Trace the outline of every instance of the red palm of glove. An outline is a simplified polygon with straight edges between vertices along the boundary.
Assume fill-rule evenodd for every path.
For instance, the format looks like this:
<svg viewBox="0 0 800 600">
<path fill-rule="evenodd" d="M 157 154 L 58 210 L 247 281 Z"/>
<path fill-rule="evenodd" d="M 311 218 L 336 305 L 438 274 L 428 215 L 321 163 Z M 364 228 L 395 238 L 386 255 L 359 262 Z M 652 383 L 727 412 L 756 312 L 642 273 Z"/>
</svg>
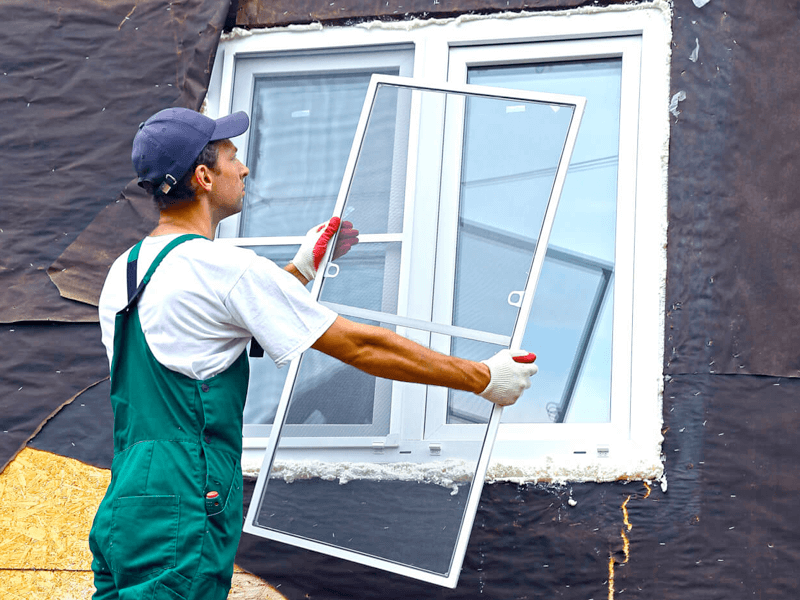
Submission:
<svg viewBox="0 0 800 600">
<path fill-rule="evenodd" d="M 349 221 L 343 221 L 339 230 L 332 258 L 333 261 L 347 254 L 354 245 L 358 244 L 359 240 L 358 239 L 359 231 L 353 228 L 353 224 Z"/>
<path fill-rule="evenodd" d="M 536 355 L 533 353 L 529 353 L 522 356 L 513 356 L 514 362 L 525 364 L 533 363 L 536 359 Z"/>
<path fill-rule="evenodd" d="M 322 224 L 317 228 L 316 232 L 322 232 L 313 248 L 313 253 L 314 271 L 318 270 L 320 264 L 325 254 L 331 239 L 341 227 L 334 251 L 332 256 L 332 260 L 336 260 L 349 252 L 352 247 L 358 243 L 358 237 L 359 231 L 353 228 L 353 224 L 348 221 L 341 222 L 340 217 L 332 217 L 326 225 Z"/>
<path fill-rule="evenodd" d="M 337 240 L 332 255 L 332 261 L 343 256 L 358 242 L 358 230 L 354 229 L 349 221 L 342 222 L 339 217 L 333 217 L 328 221 L 310 229 L 295 256 L 291 261 L 303 277 L 308 281 L 315 279 L 318 270 L 334 235 L 339 232 Z"/>
<path fill-rule="evenodd" d="M 340 224 L 340 219 L 337 217 L 333 217 L 328 221 L 327 226 L 323 223 L 315 230 L 318 232 L 322 232 L 312 250 L 314 271 L 317 271 L 331 239 L 338 229 Z"/>
</svg>

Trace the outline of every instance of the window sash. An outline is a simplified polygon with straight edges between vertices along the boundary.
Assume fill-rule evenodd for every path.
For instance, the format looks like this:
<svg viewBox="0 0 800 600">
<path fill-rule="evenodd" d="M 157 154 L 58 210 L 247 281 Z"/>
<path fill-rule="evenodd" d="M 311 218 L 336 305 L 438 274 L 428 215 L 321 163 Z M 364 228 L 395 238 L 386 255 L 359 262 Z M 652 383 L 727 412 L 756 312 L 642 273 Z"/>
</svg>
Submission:
<svg viewBox="0 0 800 600">
<path fill-rule="evenodd" d="M 582 423 L 501 423 L 496 455 L 513 456 L 522 446 L 518 443 L 553 438 L 552 434 L 544 431 L 557 427 L 557 440 L 564 440 L 569 453 L 596 456 L 597 448 L 604 448 L 616 440 L 629 439 L 631 431 L 631 364 L 633 349 L 633 276 L 634 262 L 636 187 L 637 181 L 639 122 L 639 93 L 641 82 L 642 35 L 587 39 L 542 43 L 519 43 L 500 45 L 478 45 L 451 49 L 448 76 L 451 81 L 467 81 L 469 68 L 589 60 L 607 58 L 622 58 L 621 95 L 614 274 L 611 280 L 614 301 L 611 370 L 611 423 L 588 423 L 592 434 L 587 436 L 587 427 Z M 440 430 L 440 435 L 446 438 L 475 435 L 472 426 L 446 423 L 446 407 L 432 405 L 428 415 L 430 428 Z M 445 395 L 439 395 L 438 402 L 444 402 Z M 525 454 L 532 455 L 530 448 Z"/>
<path fill-rule="evenodd" d="M 405 76 L 412 75 L 414 48 L 407 44 L 376 48 L 343 48 L 333 51 L 329 49 L 313 51 L 305 50 L 250 53 L 235 57 L 232 76 L 231 113 L 242 109 L 252 115 L 256 80 L 260 77 L 290 76 L 299 78 L 324 74 L 353 73 L 370 74 L 377 70 L 394 70 Z M 305 238 L 301 235 L 258 237 L 239 237 L 241 213 L 225 219 L 218 227 L 218 238 L 225 243 L 246 247 L 298 246 Z M 246 423 L 244 429 L 246 445 L 253 447 L 263 447 L 273 425 Z M 403 234 L 361 234 L 360 244 L 403 241 Z M 252 127 L 241 136 L 233 140 L 242 153 L 249 151 Z M 346 429 L 332 425 L 328 445 L 332 447 L 344 443 L 336 437 L 343 434 Z M 373 435 L 375 430 L 369 427 L 362 427 L 365 436 Z M 399 424 L 392 418 L 393 430 L 397 430 Z M 255 362 L 252 368 L 259 369 L 259 363 Z M 298 448 L 304 438 L 299 437 Z M 250 163 L 245 156 L 244 161 Z"/>
</svg>

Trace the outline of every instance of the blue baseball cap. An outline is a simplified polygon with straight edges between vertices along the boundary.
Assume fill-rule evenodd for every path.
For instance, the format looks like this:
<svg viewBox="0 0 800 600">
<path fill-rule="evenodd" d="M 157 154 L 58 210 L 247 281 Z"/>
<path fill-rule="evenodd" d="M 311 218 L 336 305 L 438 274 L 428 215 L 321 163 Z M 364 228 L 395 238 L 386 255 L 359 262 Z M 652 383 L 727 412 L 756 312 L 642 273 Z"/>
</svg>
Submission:
<svg viewBox="0 0 800 600">
<path fill-rule="evenodd" d="M 190 109 L 180 108 L 169 108 L 159 112 L 140 124 L 139 129 L 133 140 L 132 153 L 132 162 L 139 178 L 137 182 L 140 186 L 146 181 L 151 183 L 159 194 L 165 194 L 180 181 L 209 142 L 236 137 L 246 131 L 249 126 L 249 119 L 246 113 L 241 111 L 215 120 Z"/>
</svg>

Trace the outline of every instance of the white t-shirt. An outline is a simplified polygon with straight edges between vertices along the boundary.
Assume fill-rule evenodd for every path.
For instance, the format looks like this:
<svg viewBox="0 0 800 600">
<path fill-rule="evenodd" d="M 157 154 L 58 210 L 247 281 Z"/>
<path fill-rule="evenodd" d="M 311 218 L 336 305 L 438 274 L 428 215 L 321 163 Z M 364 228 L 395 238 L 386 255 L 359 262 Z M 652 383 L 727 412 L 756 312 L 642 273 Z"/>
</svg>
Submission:
<svg viewBox="0 0 800 600">
<path fill-rule="evenodd" d="M 224 371 L 237 359 L 253 336 L 279 367 L 293 359 L 312 345 L 333 323 L 337 314 L 316 302 L 298 280 L 271 261 L 247 249 L 197 238 L 178 245 L 161 262 L 139 300 L 138 311 L 146 341 L 155 358 L 164 366 L 194 379 L 206 379 Z M 117 259 L 110 269 L 100 297 L 99 310 L 102 337 L 110 364 L 113 358 L 114 323 L 116 314 L 127 305 L 127 261 L 130 250 Z M 155 257 L 176 235 L 146 237 L 140 249 L 137 268 L 137 284 L 141 281 Z"/>
</svg>

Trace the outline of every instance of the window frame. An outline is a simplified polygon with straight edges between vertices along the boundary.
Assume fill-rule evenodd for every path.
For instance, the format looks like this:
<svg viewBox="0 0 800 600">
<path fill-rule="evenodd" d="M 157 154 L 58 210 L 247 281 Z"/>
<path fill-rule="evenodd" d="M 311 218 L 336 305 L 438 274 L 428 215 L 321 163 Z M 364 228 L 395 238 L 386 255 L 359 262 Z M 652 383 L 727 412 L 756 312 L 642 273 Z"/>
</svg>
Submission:
<svg viewBox="0 0 800 600">
<path fill-rule="evenodd" d="M 666 276 L 666 170 L 669 142 L 669 67 L 671 32 L 670 11 L 663 6 L 640 5 L 591 9 L 581 12 L 567 11 L 476 16 L 416 23 L 413 28 L 378 22 L 342 27 L 309 27 L 277 28 L 256 32 L 225 34 L 217 55 L 205 111 L 213 117 L 230 112 L 235 61 L 244 56 L 317 52 L 349 52 L 361 48 L 414 47 L 413 75 L 424 80 L 447 81 L 454 51 L 489 45 L 556 43 L 563 45 L 588 40 L 633 37 L 640 39 L 640 76 L 635 100 L 623 93 L 622 102 L 637 108 L 631 144 L 620 144 L 636 174 L 631 181 L 621 182 L 633 204 L 628 215 L 617 212 L 618 243 L 621 228 L 634 234 L 617 245 L 617 256 L 624 251 L 634 257 L 630 281 L 631 309 L 625 320 L 629 322 L 630 354 L 615 380 L 630 387 L 626 402 L 612 402 L 612 421 L 623 425 L 602 432 L 601 424 L 572 424 L 566 437 L 563 424 L 544 424 L 533 429 L 523 426 L 536 436 L 520 435 L 520 427 L 501 423 L 490 473 L 496 479 L 527 480 L 608 480 L 624 478 L 657 479 L 664 473 L 660 454 L 665 310 L 663 298 Z M 247 437 L 244 443 L 255 465 L 267 439 Z M 616 271 L 615 286 L 623 276 Z"/>
<path fill-rule="evenodd" d="M 641 39 L 637 36 L 616 37 L 550 42 L 543 44 L 537 42 L 463 46 L 451 49 L 448 76 L 450 81 L 467 81 L 469 69 L 473 67 L 506 66 L 613 58 L 620 58 L 622 62 L 620 125 L 614 272 L 612 279 L 614 305 L 610 420 L 606 423 L 558 423 L 558 435 L 565 445 L 564 450 L 573 454 L 597 451 L 594 447 L 607 447 L 615 440 L 627 435 L 631 425 L 628 408 L 631 389 L 630 363 L 621 358 L 632 354 L 632 323 L 628 317 L 633 311 L 633 251 L 634 229 L 631 217 L 635 203 L 635 191 L 631 185 L 636 179 L 635 162 L 637 135 Z M 553 423 L 501 423 L 497 455 L 513 454 L 515 445 L 518 452 L 535 440 L 548 439 Z M 470 433 L 474 425 L 452 425 L 445 422 L 446 406 L 442 406 L 444 395 L 437 402 L 429 403 L 428 427 L 435 427 L 441 439 L 458 439 L 478 433 Z"/>
</svg>

